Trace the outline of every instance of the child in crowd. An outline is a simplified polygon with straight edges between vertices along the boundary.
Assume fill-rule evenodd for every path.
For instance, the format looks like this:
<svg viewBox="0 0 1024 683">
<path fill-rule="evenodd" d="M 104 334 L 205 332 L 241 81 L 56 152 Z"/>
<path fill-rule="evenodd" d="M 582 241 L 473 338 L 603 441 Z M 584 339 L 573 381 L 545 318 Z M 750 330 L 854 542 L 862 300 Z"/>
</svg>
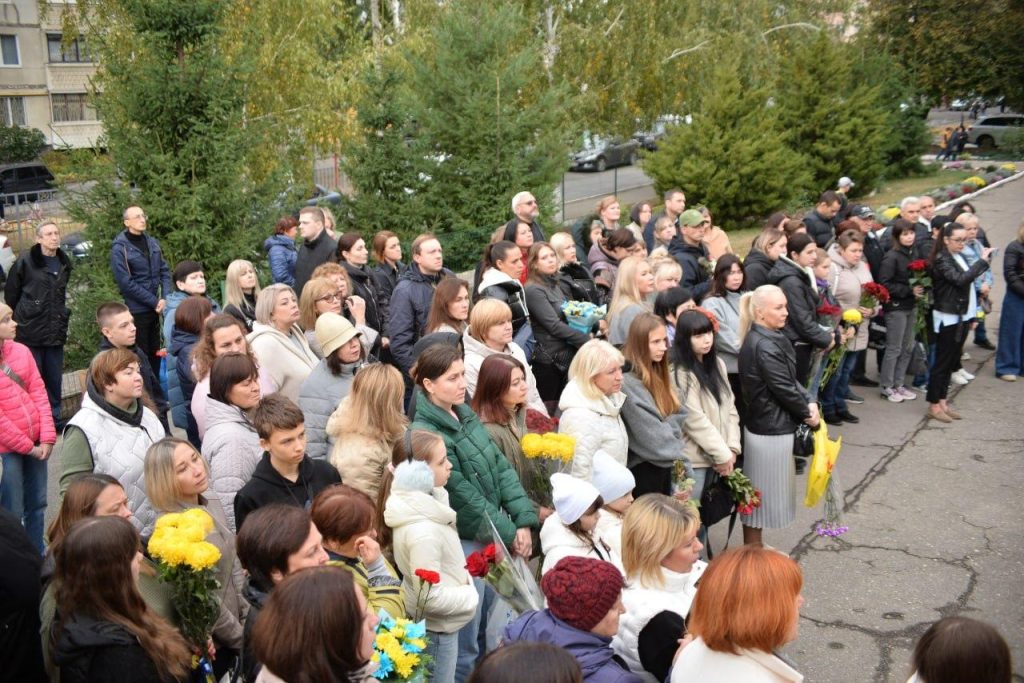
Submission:
<svg viewBox="0 0 1024 683">
<path fill-rule="evenodd" d="M 552 494 L 555 513 L 548 517 L 541 529 L 540 538 L 544 555 L 542 574 L 547 574 L 562 557 L 574 556 L 589 557 L 609 562 L 618 567 L 622 566 L 618 555 L 613 553 L 611 546 L 596 533 L 599 512 L 604 502 L 598 489 L 591 483 L 564 473 L 551 474 Z"/>
<path fill-rule="evenodd" d="M 636 485 L 634 476 L 630 470 L 602 451 L 598 451 L 595 455 L 593 463 L 593 477 L 592 482 L 605 502 L 598 512 L 599 516 L 595 530 L 598 536 L 608 544 L 615 556 L 621 558 L 622 547 L 621 534 L 624 515 L 634 500 L 632 492 Z"/>
<path fill-rule="evenodd" d="M 254 510 L 268 504 L 278 502 L 295 505 L 309 509 L 315 496 L 330 485 L 341 483 L 341 478 L 336 468 L 328 462 L 311 459 L 306 453 L 305 418 L 298 406 L 282 394 L 272 394 L 263 399 L 253 413 L 253 422 L 260 439 L 260 445 L 265 451 L 250 481 L 239 491 L 234 500 L 236 527 L 241 529 L 247 515 Z"/>
<path fill-rule="evenodd" d="M 465 566 L 465 557 L 456 527 L 456 512 L 448 505 L 448 493 L 445 488 L 452 468 L 444 441 L 439 435 L 425 430 L 411 430 L 395 445 L 396 457 L 400 451 L 405 458 L 394 470 L 393 477 L 389 468 L 382 485 L 382 497 L 386 496 L 383 517 L 393 534 L 393 549 L 396 562 L 404 577 L 406 609 L 413 618 L 425 618 L 429 635 L 428 654 L 433 658 L 431 680 L 440 683 L 455 681 L 459 630 L 473 619 L 478 603 L 478 592 Z M 428 579 L 419 575 L 423 570 L 436 573 L 437 583 L 423 588 L 428 589 L 421 614 L 417 613 L 421 584 Z"/>
</svg>

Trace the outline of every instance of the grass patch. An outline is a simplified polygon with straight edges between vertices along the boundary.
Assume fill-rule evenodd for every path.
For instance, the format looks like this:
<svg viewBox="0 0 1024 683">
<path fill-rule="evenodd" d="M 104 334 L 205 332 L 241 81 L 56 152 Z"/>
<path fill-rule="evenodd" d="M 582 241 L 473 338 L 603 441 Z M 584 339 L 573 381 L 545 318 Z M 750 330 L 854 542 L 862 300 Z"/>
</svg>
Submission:
<svg viewBox="0 0 1024 683">
<path fill-rule="evenodd" d="M 865 203 L 877 210 L 890 206 L 897 205 L 901 199 L 907 196 L 916 196 L 944 186 L 959 182 L 969 177 L 980 174 L 978 170 L 970 169 L 951 169 L 936 171 L 926 175 L 886 182 L 877 190 L 865 197 L 860 197 L 852 201 Z"/>
</svg>

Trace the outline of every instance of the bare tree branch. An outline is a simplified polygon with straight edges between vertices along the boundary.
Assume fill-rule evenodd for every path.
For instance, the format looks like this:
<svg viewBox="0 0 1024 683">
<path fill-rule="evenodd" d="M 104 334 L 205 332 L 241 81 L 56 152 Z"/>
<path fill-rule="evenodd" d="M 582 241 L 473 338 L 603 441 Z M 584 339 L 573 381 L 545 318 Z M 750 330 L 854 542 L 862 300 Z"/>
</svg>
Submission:
<svg viewBox="0 0 1024 683">
<path fill-rule="evenodd" d="M 605 37 L 607 37 L 617 24 L 625 11 L 625 7 L 619 9 L 619 11 L 617 15 L 613 21 L 605 31 L 603 35 Z"/>
<path fill-rule="evenodd" d="M 797 22 L 793 23 L 776 26 L 766 30 L 762 34 L 762 36 L 766 36 L 769 34 L 778 30 L 789 28 L 803 28 L 816 31 L 822 30 L 819 26 L 804 22 Z"/>
<path fill-rule="evenodd" d="M 662 63 L 666 63 L 683 55 L 703 48 L 710 42 L 710 38 L 692 47 L 685 49 L 678 49 L 673 51 L 669 56 L 664 59 Z"/>
</svg>

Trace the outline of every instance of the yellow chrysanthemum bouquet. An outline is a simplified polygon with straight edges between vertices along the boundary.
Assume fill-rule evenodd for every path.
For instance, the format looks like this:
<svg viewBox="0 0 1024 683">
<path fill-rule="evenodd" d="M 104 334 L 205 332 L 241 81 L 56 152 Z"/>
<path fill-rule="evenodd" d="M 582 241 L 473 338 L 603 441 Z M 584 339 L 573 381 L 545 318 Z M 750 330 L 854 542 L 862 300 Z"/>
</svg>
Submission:
<svg viewBox="0 0 1024 683">
<path fill-rule="evenodd" d="M 531 500 L 546 507 L 552 507 L 550 475 L 556 472 L 567 472 L 571 465 L 575 451 L 575 437 L 554 432 L 548 432 L 543 434 L 528 433 L 521 439 L 522 450 L 531 464 L 532 473 L 523 484 Z"/>
<path fill-rule="evenodd" d="M 181 513 L 167 513 L 157 520 L 154 532 L 148 543 L 148 551 L 157 564 L 160 580 L 168 584 L 172 592 L 172 600 L 181 632 L 197 653 L 205 653 L 213 627 L 219 615 L 220 607 L 215 592 L 221 587 L 215 573 L 221 554 L 218 548 L 204 539 L 214 529 L 214 522 L 208 513 L 202 509 L 194 508 Z M 212 669 L 204 656 L 196 655 L 194 667 L 212 681 Z"/>
<path fill-rule="evenodd" d="M 427 665 L 433 660 L 424 652 L 429 644 L 425 621 L 414 622 L 407 619 L 396 619 L 383 610 L 379 612 L 380 620 L 377 628 L 372 659 L 377 666 L 373 674 L 376 679 L 387 682 L 396 681 L 427 681 Z"/>
</svg>

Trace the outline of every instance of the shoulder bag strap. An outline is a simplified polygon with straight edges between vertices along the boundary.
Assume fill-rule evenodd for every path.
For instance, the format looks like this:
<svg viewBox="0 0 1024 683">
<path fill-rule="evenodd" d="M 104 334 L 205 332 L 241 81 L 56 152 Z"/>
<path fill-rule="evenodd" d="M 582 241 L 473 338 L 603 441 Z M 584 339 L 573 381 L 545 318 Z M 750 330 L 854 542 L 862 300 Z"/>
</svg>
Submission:
<svg viewBox="0 0 1024 683">
<path fill-rule="evenodd" d="M 0 359 L 0 370 L 8 377 L 18 385 L 21 389 L 27 393 L 28 391 L 27 387 L 23 379 L 4 361 Z"/>
</svg>

